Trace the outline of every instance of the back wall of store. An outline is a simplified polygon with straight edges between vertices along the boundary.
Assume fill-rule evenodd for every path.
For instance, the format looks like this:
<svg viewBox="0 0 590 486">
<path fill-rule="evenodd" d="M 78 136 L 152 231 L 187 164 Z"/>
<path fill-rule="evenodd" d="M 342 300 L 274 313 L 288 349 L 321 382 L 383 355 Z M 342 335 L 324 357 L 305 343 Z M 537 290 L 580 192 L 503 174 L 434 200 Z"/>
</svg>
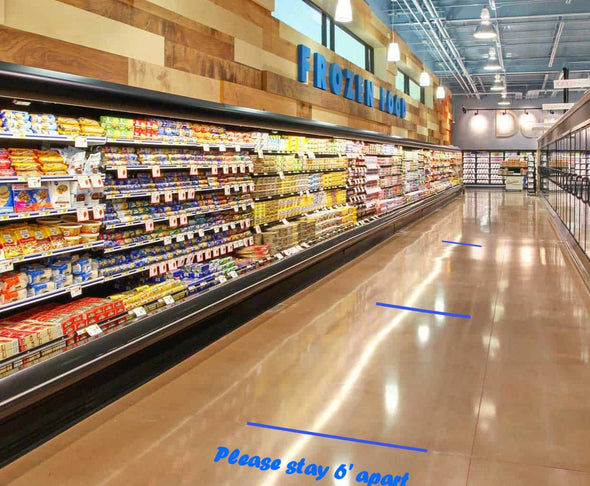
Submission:
<svg viewBox="0 0 590 486">
<path fill-rule="evenodd" d="M 0 59 L 9 62 L 85 76 L 98 79 L 232 105 L 252 108 L 440 144 L 449 144 L 451 140 L 451 102 L 449 97 L 442 101 L 434 99 L 433 94 L 440 82 L 433 76 L 433 86 L 424 90 L 424 103 L 406 95 L 407 117 L 403 119 L 378 110 L 379 86 L 396 93 L 396 76 L 398 69 L 416 81 L 424 67 L 399 38 L 403 58 L 397 65 L 386 61 L 386 47 L 389 42 L 389 30 L 373 13 L 363 0 L 353 0 L 354 21 L 345 27 L 374 50 L 374 73 L 364 70 L 273 17 L 275 0 L 104 0 L 91 2 L 84 0 L 0 0 Z M 324 55 L 329 63 L 335 62 L 374 82 L 376 107 L 372 108 L 297 81 L 297 46 L 301 43 Z M 317 0 L 316 4 L 330 15 L 334 13 L 336 0 Z"/>
</svg>

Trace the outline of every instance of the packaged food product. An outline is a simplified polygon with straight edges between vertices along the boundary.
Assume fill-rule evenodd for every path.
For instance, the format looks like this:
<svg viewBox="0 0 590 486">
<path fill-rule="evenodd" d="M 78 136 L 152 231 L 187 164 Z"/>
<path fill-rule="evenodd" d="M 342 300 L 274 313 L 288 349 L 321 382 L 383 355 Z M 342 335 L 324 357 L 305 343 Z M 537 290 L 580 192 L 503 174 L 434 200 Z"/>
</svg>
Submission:
<svg viewBox="0 0 590 486">
<path fill-rule="evenodd" d="M 28 295 L 27 289 L 26 288 L 22 289 L 12 290 L 2 292 L 0 301 L 1 300 L 2 304 L 6 304 L 26 299 Z"/>
<path fill-rule="evenodd" d="M 38 211 L 44 209 L 51 209 L 52 207 L 47 183 L 42 183 L 41 188 L 30 188 L 25 184 L 13 184 L 13 191 L 14 207 L 16 212 L 25 212 Z"/>
<path fill-rule="evenodd" d="M 28 283 L 28 278 L 26 274 L 22 272 L 10 272 L 8 273 L 0 274 L 0 288 L 3 293 L 13 291 L 25 289 Z"/>
<path fill-rule="evenodd" d="M 79 236 L 82 228 L 82 224 L 70 223 L 60 223 L 58 226 L 62 233 L 65 237 Z"/>
<path fill-rule="evenodd" d="M 64 238 L 67 244 L 67 246 L 72 246 L 79 245 L 81 242 L 81 237 L 80 235 L 77 235 L 73 236 L 65 236 Z"/>
<path fill-rule="evenodd" d="M 14 212 L 13 194 L 12 190 L 12 186 L 8 184 L 0 184 L 0 214 L 9 214 Z"/>
<path fill-rule="evenodd" d="M 51 278 L 52 274 L 52 270 L 50 268 L 39 265 L 32 265 L 24 267 L 24 272 L 28 279 L 30 285 L 39 283 L 48 282 Z"/>
<path fill-rule="evenodd" d="M 67 181 L 52 181 L 48 183 L 49 195 L 52 206 L 56 209 L 63 209 L 71 207 L 71 200 L 70 183 Z"/>
<path fill-rule="evenodd" d="M 97 234 L 100 232 L 100 228 L 102 224 L 101 222 L 97 221 L 89 221 L 87 222 L 82 222 L 81 225 L 81 232 L 85 234 Z"/>
<path fill-rule="evenodd" d="M 2 360 L 7 359 L 19 353 L 18 339 L 10 338 L 0 338 L 0 359 Z"/>
<path fill-rule="evenodd" d="M 72 273 L 75 275 L 79 275 L 88 273 L 92 271 L 92 264 L 90 259 L 86 258 L 82 258 L 72 263 Z"/>
<path fill-rule="evenodd" d="M 81 233 L 80 238 L 80 243 L 82 244 L 86 243 L 90 243 L 98 241 L 100 235 L 97 233 Z"/>
</svg>

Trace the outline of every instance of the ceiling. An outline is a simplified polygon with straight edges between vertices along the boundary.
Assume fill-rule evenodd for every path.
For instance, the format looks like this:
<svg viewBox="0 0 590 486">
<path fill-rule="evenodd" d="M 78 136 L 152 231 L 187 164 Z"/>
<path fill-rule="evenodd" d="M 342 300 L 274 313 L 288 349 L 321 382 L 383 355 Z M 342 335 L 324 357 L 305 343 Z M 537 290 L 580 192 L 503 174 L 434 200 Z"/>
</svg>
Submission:
<svg viewBox="0 0 590 486">
<path fill-rule="evenodd" d="M 589 77 L 590 73 L 590 0 L 394 0 L 366 0 L 381 20 L 391 25 L 392 4 L 394 15 L 394 30 L 409 46 L 412 51 L 435 73 L 454 95 L 480 96 L 489 92 L 495 74 L 483 70 L 490 46 L 495 46 L 506 77 L 507 89 L 510 98 L 555 96 L 559 93 L 553 89 L 553 81 L 562 76 L 562 68 L 569 68 L 569 78 Z M 496 41 L 477 40 L 473 34 L 480 21 L 480 14 L 483 6 L 488 7 L 492 24 L 496 25 L 499 35 Z M 549 62 L 553 52 L 553 63 Z"/>
</svg>

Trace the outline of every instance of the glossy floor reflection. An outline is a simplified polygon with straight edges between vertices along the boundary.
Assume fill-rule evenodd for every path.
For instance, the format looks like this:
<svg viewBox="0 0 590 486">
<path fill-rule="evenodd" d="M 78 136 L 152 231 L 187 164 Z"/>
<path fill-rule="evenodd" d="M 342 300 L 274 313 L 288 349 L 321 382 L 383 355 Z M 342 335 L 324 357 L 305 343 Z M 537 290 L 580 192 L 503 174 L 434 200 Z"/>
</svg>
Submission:
<svg viewBox="0 0 590 486">
<path fill-rule="evenodd" d="M 514 193 L 475 191 L 414 225 L 166 373 L 0 471 L 0 484 L 58 486 L 83 485 L 244 485 L 279 486 L 314 484 L 314 478 L 284 474 L 287 461 L 302 459 L 331 468 L 327 476 L 318 483 L 339 486 L 358 484 L 354 477 L 362 471 L 409 476 L 408 485 L 490 486 L 535 485 L 590 485 L 590 296 L 574 269 L 565 260 L 541 200 Z M 245 426 L 248 421 L 430 449 L 423 453 L 303 436 Z M 283 470 L 275 472 L 212 462 L 218 446 L 283 460 Z M 376 307 L 376 301 L 470 315 L 470 320 Z M 355 464 L 347 479 L 335 480 L 332 473 L 339 464 Z M 482 248 L 442 244 L 442 239 L 480 244 Z"/>
</svg>

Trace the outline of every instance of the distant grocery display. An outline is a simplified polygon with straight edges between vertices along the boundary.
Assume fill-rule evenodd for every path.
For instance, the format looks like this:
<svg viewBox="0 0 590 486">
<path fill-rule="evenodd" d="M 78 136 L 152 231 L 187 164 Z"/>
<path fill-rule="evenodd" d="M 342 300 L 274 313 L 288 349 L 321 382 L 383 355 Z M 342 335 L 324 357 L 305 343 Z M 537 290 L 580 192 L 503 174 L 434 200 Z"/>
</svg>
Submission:
<svg viewBox="0 0 590 486">
<path fill-rule="evenodd" d="M 160 308 L 302 251 L 337 234 L 462 183 L 460 156 L 453 152 L 414 149 L 358 141 L 229 130 L 222 126 L 158 118 L 140 119 L 108 116 L 78 117 L 1 110 L 0 153 L 0 314 L 0 374 L 6 375 L 83 342 L 112 331 Z"/>
</svg>

